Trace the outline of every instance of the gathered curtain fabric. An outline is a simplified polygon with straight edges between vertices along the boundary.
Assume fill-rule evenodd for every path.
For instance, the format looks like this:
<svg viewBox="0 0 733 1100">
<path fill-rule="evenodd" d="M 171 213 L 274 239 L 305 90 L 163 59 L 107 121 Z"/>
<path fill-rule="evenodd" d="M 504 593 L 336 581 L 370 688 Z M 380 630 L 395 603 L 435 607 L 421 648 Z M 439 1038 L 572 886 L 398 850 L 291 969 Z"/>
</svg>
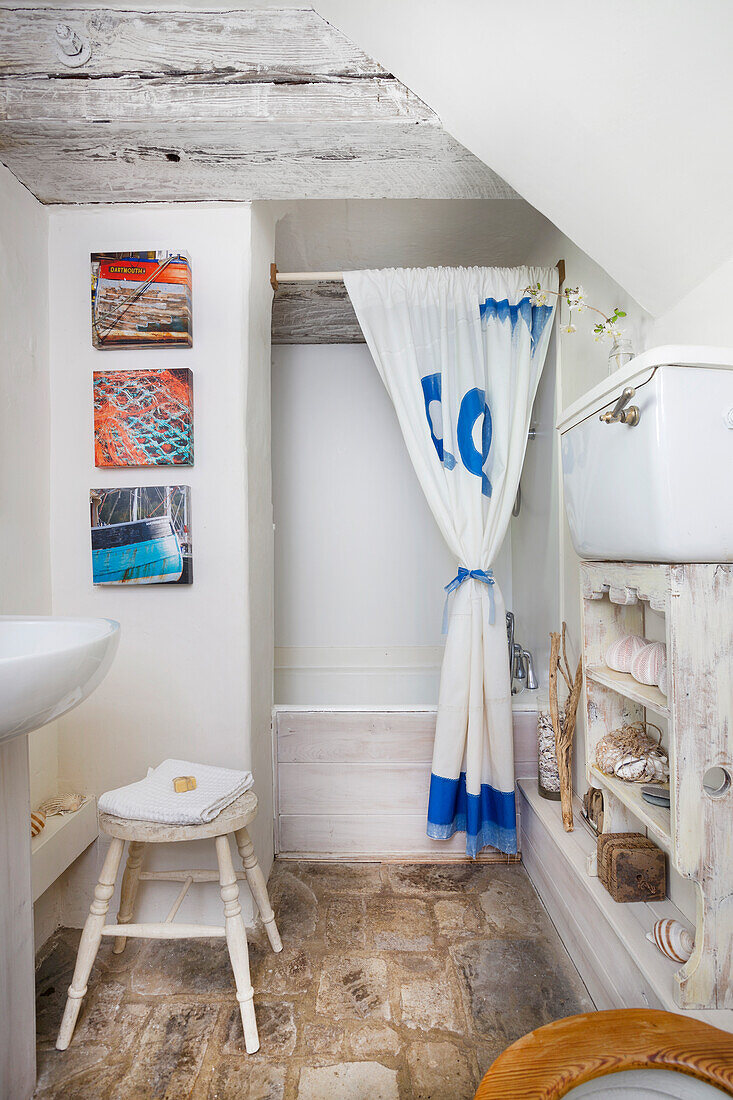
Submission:
<svg viewBox="0 0 733 1100">
<path fill-rule="evenodd" d="M 457 562 L 457 575 L 447 585 L 447 637 L 441 675 L 426 831 L 434 839 L 447 839 L 459 830 L 466 833 L 466 853 L 474 857 L 487 844 L 509 854 L 517 851 L 511 697 L 504 599 L 490 569 L 507 531 L 523 463 L 533 403 L 547 352 L 559 282 L 555 268 L 445 268 L 366 270 L 345 273 L 344 281 L 368 346 L 394 406 L 413 466 L 437 523 Z M 539 282 L 548 293 L 546 304 L 533 305 L 526 288 Z"/>
</svg>

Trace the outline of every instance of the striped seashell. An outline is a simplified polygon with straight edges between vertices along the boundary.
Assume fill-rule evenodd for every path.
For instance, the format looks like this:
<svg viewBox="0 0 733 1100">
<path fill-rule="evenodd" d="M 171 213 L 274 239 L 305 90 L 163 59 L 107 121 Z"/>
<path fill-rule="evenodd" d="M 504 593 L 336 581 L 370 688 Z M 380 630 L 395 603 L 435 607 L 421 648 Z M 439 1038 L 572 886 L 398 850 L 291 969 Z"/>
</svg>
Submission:
<svg viewBox="0 0 733 1100">
<path fill-rule="evenodd" d="M 76 812 L 83 804 L 86 800 L 85 796 L 81 794 L 67 794 L 48 798 L 38 807 L 48 816 Z"/>
<path fill-rule="evenodd" d="M 36 810 L 31 812 L 31 836 L 32 838 L 36 836 L 42 831 L 45 826 L 46 816 L 41 810 Z"/>
<path fill-rule="evenodd" d="M 639 683 L 656 686 L 663 667 L 666 663 L 666 645 L 661 642 L 650 642 L 643 647 L 631 661 L 631 674 Z"/>
<path fill-rule="evenodd" d="M 636 635 L 624 635 L 610 645 L 605 655 L 605 661 L 608 668 L 620 672 L 630 673 L 633 659 L 647 643 L 646 640 Z"/>
<path fill-rule="evenodd" d="M 666 696 L 668 693 L 668 668 L 666 659 L 660 671 L 657 683 L 660 691 Z"/>
<path fill-rule="evenodd" d="M 655 944 L 662 953 L 677 963 L 685 963 L 691 956 L 694 949 L 694 939 L 688 930 L 678 921 L 672 918 L 664 918 L 656 921 L 651 932 L 647 933 L 646 938 Z"/>
</svg>

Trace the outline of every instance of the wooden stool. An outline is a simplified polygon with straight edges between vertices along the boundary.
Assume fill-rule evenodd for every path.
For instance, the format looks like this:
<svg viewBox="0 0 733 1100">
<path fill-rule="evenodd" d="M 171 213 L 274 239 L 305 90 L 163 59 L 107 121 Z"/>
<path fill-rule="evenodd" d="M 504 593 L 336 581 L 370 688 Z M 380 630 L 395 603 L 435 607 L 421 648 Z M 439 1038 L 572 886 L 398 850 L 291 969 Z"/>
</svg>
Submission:
<svg viewBox="0 0 733 1100">
<path fill-rule="evenodd" d="M 249 790 L 207 824 L 182 826 L 119 818 L 100 812 L 99 829 L 112 837 L 81 938 L 76 964 L 56 1044 L 60 1051 L 69 1046 L 83 998 L 87 991 L 87 982 L 103 936 L 115 936 L 113 952 L 123 952 L 128 937 L 166 939 L 225 937 L 233 969 L 247 1053 L 255 1053 L 259 1047 L 250 974 L 246 931 L 239 901 L 238 879 L 246 878 L 274 951 L 281 952 L 282 946 L 262 872 L 257 861 L 247 828 L 257 814 L 257 796 Z M 145 844 L 199 840 L 214 837 L 219 871 L 193 870 L 147 872 L 141 871 Z M 173 923 L 173 919 L 193 882 L 218 881 L 224 906 L 224 927 Z M 131 924 L 138 885 L 141 880 L 182 882 L 182 887 L 163 923 Z M 122 885 L 117 924 L 105 924 L 126 839 L 130 843 Z M 234 872 L 229 837 L 233 832 L 244 868 L 244 872 Z"/>
</svg>

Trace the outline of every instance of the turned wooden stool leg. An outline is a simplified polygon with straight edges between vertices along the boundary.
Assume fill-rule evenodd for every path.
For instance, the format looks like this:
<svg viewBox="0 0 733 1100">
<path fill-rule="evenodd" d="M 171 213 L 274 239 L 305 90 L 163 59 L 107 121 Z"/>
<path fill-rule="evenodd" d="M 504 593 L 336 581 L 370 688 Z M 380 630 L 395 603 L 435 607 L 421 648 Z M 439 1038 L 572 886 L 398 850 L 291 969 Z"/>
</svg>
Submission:
<svg viewBox="0 0 733 1100">
<path fill-rule="evenodd" d="M 220 891 L 224 907 L 226 939 L 235 980 L 243 1027 L 246 1051 L 250 1054 L 254 1053 L 260 1048 L 253 1001 L 253 989 L 251 983 L 246 932 L 239 901 L 239 890 L 233 866 L 228 836 L 217 836 L 215 841 L 219 869 Z"/>
<path fill-rule="evenodd" d="M 133 915 L 135 901 L 139 883 L 145 845 L 138 841 L 131 841 L 129 845 L 127 859 L 121 887 L 120 903 L 117 920 L 118 924 L 130 923 Z M 127 937 L 119 936 L 114 938 L 113 953 L 119 954 L 124 951 L 126 945 Z"/>
<path fill-rule="evenodd" d="M 269 940 L 274 952 L 282 951 L 281 939 L 276 925 L 274 913 L 271 906 L 264 877 L 254 852 L 253 845 L 246 828 L 242 828 L 235 833 L 238 849 L 244 868 L 247 881 L 265 927 Z"/>
<path fill-rule="evenodd" d="M 81 1006 L 81 1002 L 87 990 L 87 984 L 100 944 L 107 914 L 124 848 L 124 841 L 115 837 L 111 841 L 94 894 L 94 898 L 82 933 L 74 972 L 56 1044 L 57 1049 L 65 1050 L 69 1045 Z"/>
</svg>

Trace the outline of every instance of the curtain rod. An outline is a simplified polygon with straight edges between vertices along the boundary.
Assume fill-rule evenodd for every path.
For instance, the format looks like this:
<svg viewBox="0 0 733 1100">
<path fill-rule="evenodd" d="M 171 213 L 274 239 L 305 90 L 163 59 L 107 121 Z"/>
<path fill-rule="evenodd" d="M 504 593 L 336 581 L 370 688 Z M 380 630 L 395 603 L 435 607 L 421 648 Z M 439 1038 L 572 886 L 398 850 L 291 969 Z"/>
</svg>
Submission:
<svg viewBox="0 0 733 1100">
<path fill-rule="evenodd" d="M 280 285 L 284 283 L 331 282 L 343 282 L 343 272 L 336 271 L 312 272 L 279 272 L 274 261 L 270 266 L 270 280 L 273 290 L 277 290 Z M 565 280 L 565 259 L 560 259 L 556 265 L 559 276 L 559 287 L 561 288 Z"/>
</svg>

